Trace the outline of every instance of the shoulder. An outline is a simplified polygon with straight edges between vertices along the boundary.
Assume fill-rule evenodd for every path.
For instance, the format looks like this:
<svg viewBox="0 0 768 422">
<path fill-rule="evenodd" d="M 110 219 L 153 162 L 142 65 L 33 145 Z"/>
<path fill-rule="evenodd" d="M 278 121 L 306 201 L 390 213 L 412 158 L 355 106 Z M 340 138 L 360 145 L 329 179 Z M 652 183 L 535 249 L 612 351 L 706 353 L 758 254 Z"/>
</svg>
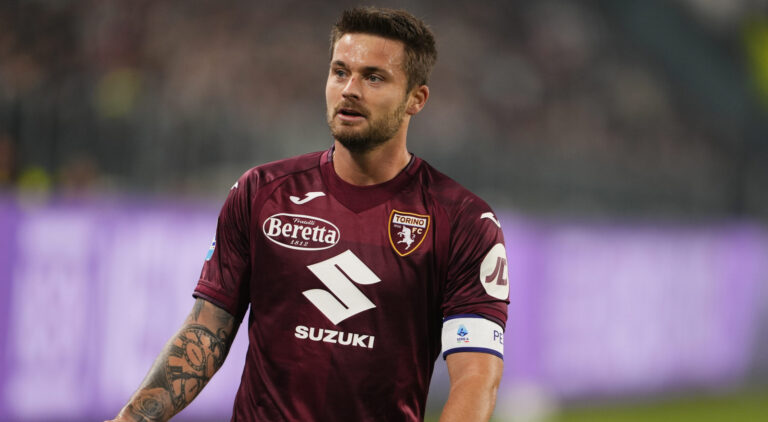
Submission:
<svg viewBox="0 0 768 422">
<path fill-rule="evenodd" d="M 265 194 L 280 185 L 281 181 L 288 180 L 291 176 L 310 171 L 314 168 L 319 168 L 322 152 L 314 152 L 290 158 L 259 165 L 248 170 L 240 176 L 230 189 L 225 202 L 225 208 L 240 208 L 247 211 L 253 202 L 261 194 Z"/>
<path fill-rule="evenodd" d="M 425 161 L 422 161 L 421 176 L 421 181 L 427 193 L 437 205 L 441 207 L 448 215 L 454 218 L 468 214 L 491 212 L 490 206 L 481 198 L 448 176 L 433 167 Z"/>
<path fill-rule="evenodd" d="M 296 174 L 311 170 L 314 168 L 319 168 L 321 157 L 324 151 L 320 151 L 271 162 L 254 167 L 245 172 L 238 180 L 238 185 L 247 184 L 251 189 L 256 188 L 261 188 L 274 182 Z"/>
</svg>

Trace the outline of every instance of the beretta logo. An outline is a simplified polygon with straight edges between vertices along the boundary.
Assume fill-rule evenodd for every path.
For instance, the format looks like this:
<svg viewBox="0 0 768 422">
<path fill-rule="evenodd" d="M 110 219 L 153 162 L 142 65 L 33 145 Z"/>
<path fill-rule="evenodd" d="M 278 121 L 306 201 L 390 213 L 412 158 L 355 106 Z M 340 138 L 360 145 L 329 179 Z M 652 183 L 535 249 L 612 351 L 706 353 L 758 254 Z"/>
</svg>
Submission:
<svg viewBox="0 0 768 422">
<path fill-rule="evenodd" d="M 338 243 L 340 236 L 340 231 L 334 224 L 326 220 L 311 216 L 294 214 L 280 213 L 268 217 L 263 224 L 263 231 L 267 238 L 278 245 L 297 250 L 319 250 L 331 248 Z"/>
<path fill-rule="evenodd" d="M 389 237 L 391 245 L 400 256 L 405 256 L 415 251 L 421 244 L 425 238 L 430 226 L 430 216 L 398 211 L 393 209 L 390 215 L 389 222 Z"/>
</svg>

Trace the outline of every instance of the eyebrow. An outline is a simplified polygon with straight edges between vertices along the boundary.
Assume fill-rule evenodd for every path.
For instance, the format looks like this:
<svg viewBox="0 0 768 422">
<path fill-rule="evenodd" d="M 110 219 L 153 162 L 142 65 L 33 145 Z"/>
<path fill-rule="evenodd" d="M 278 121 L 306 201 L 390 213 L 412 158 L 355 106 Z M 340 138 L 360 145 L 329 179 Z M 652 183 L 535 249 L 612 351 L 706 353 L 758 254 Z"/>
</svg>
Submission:
<svg viewBox="0 0 768 422">
<path fill-rule="evenodd" d="M 374 66 L 365 66 L 363 69 L 364 73 L 383 73 L 387 75 L 391 74 L 392 73 L 386 70 L 386 69 Z M 332 66 L 337 66 L 345 68 L 349 68 L 348 67 L 345 62 L 344 62 L 340 60 L 336 60 L 332 62 Z"/>
</svg>

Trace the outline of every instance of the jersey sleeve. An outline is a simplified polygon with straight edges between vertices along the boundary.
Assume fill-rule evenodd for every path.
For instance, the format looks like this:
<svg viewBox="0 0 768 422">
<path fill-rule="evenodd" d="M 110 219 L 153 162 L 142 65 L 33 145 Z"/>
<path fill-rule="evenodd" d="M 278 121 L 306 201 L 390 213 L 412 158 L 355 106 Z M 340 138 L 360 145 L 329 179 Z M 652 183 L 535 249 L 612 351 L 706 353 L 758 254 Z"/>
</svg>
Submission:
<svg viewBox="0 0 768 422">
<path fill-rule="evenodd" d="M 509 290 L 507 260 L 503 235 L 498 219 L 486 204 L 477 198 L 468 201 L 464 208 L 455 218 L 453 226 L 446 286 L 444 293 L 442 310 L 444 319 L 442 340 L 444 357 L 452 353 L 466 351 L 475 351 L 491 353 L 503 358 L 503 334 L 506 322 Z"/>
<path fill-rule="evenodd" d="M 251 266 L 251 261 L 249 249 L 249 231 L 250 205 L 249 196 L 250 186 L 246 172 L 232 187 L 218 217 L 215 237 L 204 262 L 200 278 L 193 294 L 197 298 L 203 298 L 222 308 L 238 319 L 242 319 L 247 309 L 249 301 L 249 285 Z"/>
</svg>

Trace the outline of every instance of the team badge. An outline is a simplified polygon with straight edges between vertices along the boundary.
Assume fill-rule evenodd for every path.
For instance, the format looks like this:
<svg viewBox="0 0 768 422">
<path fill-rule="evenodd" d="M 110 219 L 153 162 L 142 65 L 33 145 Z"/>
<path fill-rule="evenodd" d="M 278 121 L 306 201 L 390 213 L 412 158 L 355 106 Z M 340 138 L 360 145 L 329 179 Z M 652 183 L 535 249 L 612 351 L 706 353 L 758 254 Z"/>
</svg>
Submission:
<svg viewBox="0 0 768 422">
<path fill-rule="evenodd" d="M 401 256 L 409 255 L 419 247 L 425 238 L 430 226 L 430 216 L 392 210 L 389 220 L 388 229 L 390 242 L 395 251 Z"/>
</svg>

